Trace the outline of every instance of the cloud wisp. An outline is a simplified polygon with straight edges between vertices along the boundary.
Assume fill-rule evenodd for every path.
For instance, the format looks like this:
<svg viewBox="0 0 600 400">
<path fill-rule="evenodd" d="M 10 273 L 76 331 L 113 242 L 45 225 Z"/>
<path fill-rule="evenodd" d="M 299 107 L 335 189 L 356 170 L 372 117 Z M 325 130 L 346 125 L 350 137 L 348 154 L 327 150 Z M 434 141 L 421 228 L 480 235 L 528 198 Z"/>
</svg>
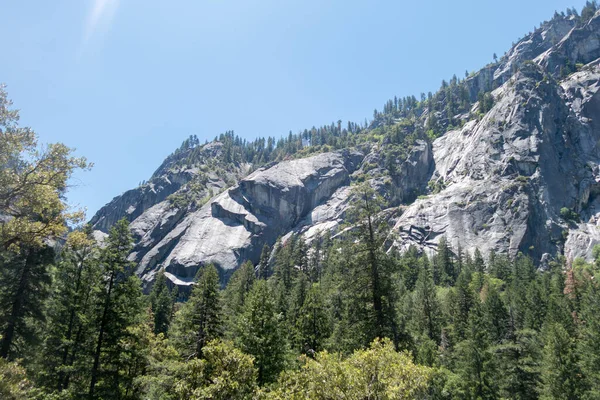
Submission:
<svg viewBox="0 0 600 400">
<path fill-rule="evenodd" d="M 86 20 L 82 45 L 82 47 L 85 47 L 87 43 L 96 32 L 100 30 L 105 31 L 110 27 L 113 18 L 119 6 L 119 0 L 93 0 L 92 6 Z"/>
</svg>

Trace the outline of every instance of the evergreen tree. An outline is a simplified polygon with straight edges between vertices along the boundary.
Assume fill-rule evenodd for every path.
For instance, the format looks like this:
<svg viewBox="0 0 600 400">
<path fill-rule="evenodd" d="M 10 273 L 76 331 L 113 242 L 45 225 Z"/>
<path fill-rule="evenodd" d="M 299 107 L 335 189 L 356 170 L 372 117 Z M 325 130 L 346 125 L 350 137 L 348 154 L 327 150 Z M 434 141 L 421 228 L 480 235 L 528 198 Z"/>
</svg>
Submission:
<svg viewBox="0 0 600 400">
<path fill-rule="evenodd" d="M 169 289 L 164 271 L 160 271 L 158 274 L 153 286 L 149 297 L 153 315 L 154 334 L 162 333 L 166 335 L 169 329 L 173 312 L 175 297 Z"/>
<path fill-rule="evenodd" d="M 544 346 L 542 354 L 541 373 L 541 383 L 540 387 L 541 399 L 560 399 L 573 400 L 582 398 L 585 391 L 584 384 L 582 377 L 582 372 L 579 367 L 574 341 L 566 329 L 558 323 L 550 322 L 544 327 Z"/>
<path fill-rule="evenodd" d="M 489 273 L 491 276 L 505 281 L 509 279 L 511 271 L 511 263 L 509 258 L 505 255 L 497 255 L 493 250 L 490 254 L 489 265 L 488 263 Z"/>
<path fill-rule="evenodd" d="M 212 265 L 208 265 L 199 270 L 199 279 L 193 288 L 189 299 L 177 313 L 173 330 L 174 342 L 180 353 L 184 359 L 197 358 L 203 358 L 202 349 L 209 341 L 222 337 L 222 310 L 219 287 L 219 277 L 216 268 Z"/>
<path fill-rule="evenodd" d="M 488 284 L 485 288 L 485 300 L 483 305 L 484 317 L 486 325 L 488 330 L 491 343 L 500 343 L 507 337 L 509 328 L 509 315 L 500 294 L 494 285 Z"/>
<path fill-rule="evenodd" d="M 600 292 L 594 280 L 587 278 L 586 288 L 582 297 L 582 305 L 580 314 L 582 322 L 580 328 L 579 340 L 577 343 L 577 351 L 579 358 L 582 371 L 586 379 L 588 389 L 587 397 L 595 399 L 600 398 Z"/>
<path fill-rule="evenodd" d="M 310 286 L 310 283 L 305 273 L 300 273 L 296 279 L 292 290 L 290 294 L 289 309 L 286 315 L 289 324 L 288 337 L 292 343 L 296 334 L 295 329 L 296 323 L 300 313 L 300 311 L 305 301 L 307 292 Z"/>
<path fill-rule="evenodd" d="M 274 381 L 278 374 L 284 368 L 287 350 L 287 343 L 282 328 L 283 327 L 281 317 L 277 312 L 276 305 L 268 286 L 265 281 L 257 281 L 253 286 L 245 302 L 244 307 L 236 328 L 236 340 L 242 351 L 253 356 L 258 370 L 258 383 L 263 384 Z"/>
<path fill-rule="evenodd" d="M 128 367 L 126 353 L 124 346 L 130 333 L 128 329 L 139 323 L 143 315 L 143 299 L 141 291 L 141 283 L 137 277 L 133 276 L 133 264 L 128 260 L 128 256 L 132 249 L 132 239 L 127 220 L 122 219 L 111 228 L 100 257 L 103 278 L 101 284 L 102 290 L 98 297 L 98 317 L 92 357 L 93 361 L 89 375 L 90 379 L 88 394 L 88 398 L 120 398 L 127 389 L 127 380 L 133 378 L 123 376 Z"/>
<path fill-rule="evenodd" d="M 54 257 L 54 251 L 48 247 L 22 247 L 18 253 L 6 252 L 0 254 L 0 357 L 12 360 L 20 355 L 19 349 L 25 344 L 32 344 L 35 335 L 34 322 L 43 320 L 43 310 L 41 306 L 47 295 L 50 279 L 48 268 Z"/>
<path fill-rule="evenodd" d="M 275 280 L 281 282 L 285 295 L 287 296 L 292 287 L 297 270 L 295 266 L 297 266 L 295 256 L 300 254 L 294 252 L 298 239 L 297 235 L 292 234 L 283 246 L 280 242 L 276 247 L 274 271 Z"/>
<path fill-rule="evenodd" d="M 540 382 L 540 374 L 539 367 L 541 355 L 537 332 L 530 330 L 517 331 L 511 340 L 495 346 L 490 350 L 496 357 L 498 366 L 496 376 L 500 397 L 519 400 L 534 400 L 538 398 L 537 388 Z"/>
<path fill-rule="evenodd" d="M 435 283 L 439 285 L 451 285 L 455 282 L 457 275 L 455 272 L 452 252 L 445 237 L 442 237 L 438 243 L 437 252 L 433 260 L 433 278 Z"/>
<path fill-rule="evenodd" d="M 547 307 L 545 324 L 557 324 L 559 325 L 572 335 L 575 333 L 575 328 L 572 314 L 568 300 L 564 293 L 565 288 L 564 275 L 562 271 L 556 270 L 558 271 L 553 271 L 548 292 L 549 294 L 547 302 Z"/>
<path fill-rule="evenodd" d="M 406 289 L 411 291 L 414 290 L 416 282 L 418 278 L 420 269 L 419 266 L 419 260 L 420 258 L 417 247 L 412 244 L 408 249 L 402 256 L 400 260 L 400 268 Z"/>
<path fill-rule="evenodd" d="M 323 350 L 324 343 L 330 332 L 330 324 L 320 286 L 318 283 L 314 283 L 309 289 L 303 304 L 299 311 L 296 321 L 297 341 L 302 352 L 310 356 L 319 351 Z"/>
<path fill-rule="evenodd" d="M 469 315 L 469 323 L 467 335 L 467 339 L 456 345 L 456 371 L 459 377 L 462 390 L 462 397 L 469 399 L 494 399 L 498 397 L 497 394 L 496 382 L 494 380 L 495 373 L 492 355 L 489 350 L 489 340 L 485 324 L 483 311 L 481 303 L 475 303 Z"/>
<path fill-rule="evenodd" d="M 436 290 L 431 273 L 428 268 L 422 268 L 415 287 L 413 305 L 413 323 L 418 334 L 423 334 L 438 344 L 440 337 L 440 307 L 436 292 Z"/>
<path fill-rule="evenodd" d="M 471 275 L 467 271 L 463 271 L 459 276 L 456 282 L 456 286 L 454 287 L 455 299 L 453 306 L 453 316 L 455 333 L 458 341 L 465 339 L 467 331 L 469 319 L 469 313 L 476 301 L 476 296 L 473 292 L 470 286 Z"/>
<path fill-rule="evenodd" d="M 227 327 L 226 332 L 233 332 L 236 324 L 237 324 L 237 318 L 242 311 L 246 298 L 252 287 L 255 281 L 254 268 L 251 263 L 245 263 L 240 267 L 231 276 L 223 294 L 224 313 L 226 318 L 225 322 Z"/>
<path fill-rule="evenodd" d="M 355 255 L 349 264 L 350 272 L 346 277 L 349 295 L 355 307 L 356 317 L 361 318 L 360 324 L 354 327 L 362 330 L 365 346 L 376 338 L 390 337 L 394 340 L 395 314 L 392 307 L 394 296 L 391 279 L 396 266 L 387 254 L 380 249 L 385 238 L 383 222 L 377 220 L 376 216 L 383 206 L 383 200 L 369 185 L 363 184 L 358 186 L 353 190 L 354 200 L 350 214 L 350 218 L 357 223 L 355 233 L 357 242 L 352 246 L 353 250 L 347 249 Z"/>
<path fill-rule="evenodd" d="M 548 278 L 541 278 L 539 277 L 528 286 L 526 296 L 527 306 L 524 318 L 524 325 L 526 329 L 532 329 L 539 332 L 541 330 L 546 317 L 547 304 L 549 295 L 545 290 L 543 280 Z"/>
<path fill-rule="evenodd" d="M 257 269 L 257 277 L 260 279 L 267 279 L 271 274 L 269 262 L 271 251 L 270 247 L 265 243 L 262 250 L 259 263 Z"/>
<path fill-rule="evenodd" d="M 477 272 L 482 274 L 486 271 L 485 263 L 481 254 L 478 248 L 476 248 L 474 252 L 473 258 L 474 272 Z"/>
<path fill-rule="evenodd" d="M 74 231 L 68 237 L 55 272 L 50 300 L 48 304 L 48 322 L 46 326 L 44 342 L 40 363 L 43 367 L 40 379 L 45 386 L 59 391 L 68 388 L 72 375 L 80 377 L 86 374 L 88 370 L 85 366 L 87 362 L 87 355 L 90 351 L 88 338 L 92 333 L 94 328 L 92 324 L 94 317 L 93 301 L 102 289 L 99 285 L 101 278 L 98 263 L 98 251 L 95 240 L 91 236 L 91 229 L 87 226 L 85 231 Z"/>
<path fill-rule="evenodd" d="M 322 247 L 321 238 L 317 236 L 313 241 L 312 251 L 309 262 L 309 276 L 311 282 L 320 282 L 322 275 Z"/>
</svg>

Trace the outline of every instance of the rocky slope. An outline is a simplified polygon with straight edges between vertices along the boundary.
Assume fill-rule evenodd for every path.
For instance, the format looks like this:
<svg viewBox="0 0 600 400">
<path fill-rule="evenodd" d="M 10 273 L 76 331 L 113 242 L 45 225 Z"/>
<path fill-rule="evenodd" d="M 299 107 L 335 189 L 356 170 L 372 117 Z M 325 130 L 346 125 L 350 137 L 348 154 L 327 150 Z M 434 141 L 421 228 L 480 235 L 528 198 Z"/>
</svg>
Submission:
<svg viewBox="0 0 600 400">
<path fill-rule="evenodd" d="M 593 245 L 600 242 L 600 147 L 600 61 L 600 13 L 587 21 L 559 14 L 513 46 L 505 56 L 459 83 L 470 99 L 470 110 L 452 117 L 439 112 L 438 119 L 446 118 L 444 134 L 434 139 L 409 139 L 423 136 L 431 116 L 427 109 L 409 121 L 396 119 L 376 120 L 361 132 L 361 140 L 349 148 L 327 151 L 265 165 L 224 162 L 223 143 L 215 142 L 179 151 L 165 161 L 148 183 L 117 197 L 90 220 L 95 229 L 105 233 L 118 218 L 128 217 L 137 242 L 131 258 L 138 264 L 137 273 L 149 284 L 158 270 L 164 267 L 170 280 L 183 288 L 190 284 L 200 266 L 214 262 L 225 277 L 247 259 L 257 263 L 264 244 L 272 246 L 278 238 L 294 232 L 311 241 L 324 232 L 338 232 L 346 216 L 353 182 L 366 181 L 386 198 L 390 210 L 381 215 L 390 221 L 389 249 L 405 249 L 411 245 L 433 252 L 441 236 L 468 252 L 478 248 L 486 255 L 493 250 L 514 255 L 521 250 L 541 264 L 558 254 L 590 258 Z M 483 110 L 477 102 L 483 92 L 492 93 L 493 107 Z M 399 135 L 404 138 L 400 147 L 390 139 Z"/>
</svg>

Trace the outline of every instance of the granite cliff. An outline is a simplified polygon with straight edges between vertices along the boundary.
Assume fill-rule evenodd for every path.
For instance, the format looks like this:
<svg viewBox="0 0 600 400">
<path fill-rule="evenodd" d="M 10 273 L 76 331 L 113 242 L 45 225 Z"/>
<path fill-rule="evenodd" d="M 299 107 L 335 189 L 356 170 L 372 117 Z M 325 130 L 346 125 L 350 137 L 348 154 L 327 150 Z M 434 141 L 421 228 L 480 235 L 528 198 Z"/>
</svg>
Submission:
<svg viewBox="0 0 600 400">
<path fill-rule="evenodd" d="M 311 242 L 327 232 L 334 235 L 344 228 L 353 184 L 365 181 L 384 197 L 388 208 L 382 214 L 390 226 L 386 249 L 402 251 L 412 245 L 432 253 L 442 235 L 455 247 L 471 252 L 478 248 L 484 255 L 494 251 L 516 255 L 519 251 L 531 256 L 541 266 L 556 255 L 590 258 L 593 245 L 600 242 L 600 122 L 600 13 L 587 19 L 558 15 L 516 43 L 502 58 L 460 81 L 455 78 L 428 99 L 388 102 L 382 113 L 376 113 L 372 122 L 359 128 L 354 124 L 342 130 L 340 123 L 330 129 L 335 140 L 317 144 L 314 128 L 298 138 L 300 146 L 274 158 L 236 157 L 230 136 L 205 144 L 187 143 L 165 161 L 148 182 L 115 198 L 92 218 L 91 223 L 101 236 L 120 218 L 128 218 L 137 243 L 130 257 L 137 265 L 137 273 L 149 284 L 159 269 L 165 269 L 171 282 L 183 287 L 190 284 L 199 268 L 211 262 L 219 267 L 224 278 L 247 259 L 257 264 L 264 245 L 273 246 L 277 239 L 295 232 Z M 455 106 L 455 92 L 462 105 Z"/>
</svg>

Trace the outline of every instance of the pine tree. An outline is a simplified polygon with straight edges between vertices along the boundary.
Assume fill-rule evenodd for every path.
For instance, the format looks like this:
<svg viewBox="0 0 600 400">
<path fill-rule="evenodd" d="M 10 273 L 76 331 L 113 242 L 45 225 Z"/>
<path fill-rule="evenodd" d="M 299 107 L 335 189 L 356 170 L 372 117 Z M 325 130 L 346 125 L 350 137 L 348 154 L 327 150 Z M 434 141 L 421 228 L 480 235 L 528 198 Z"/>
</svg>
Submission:
<svg viewBox="0 0 600 400">
<path fill-rule="evenodd" d="M 417 279 L 420 271 L 419 264 L 420 257 L 417 249 L 415 245 L 411 245 L 408 249 L 402 256 L 400 260 L 400 268 L 402 273 L 403 279 L 406 289 L 410 290 L 410 291 L 414 290 Z"/>
<path fill-rule="evenodd" d="M 526 295 L 527 307 L 524 318 L 524 325 L 526 329 L 531 329 L 537 331 L 541 330 L 546 317 L 546 313 L 548 298 L 549 296 L 544 287 L 543 278 L 538 277 L 538 278 L 528 286 Z"/>
<path fill-rule="evenodd" d="M 354 199 L 350 213 L 350 218 L 358 225 L 355 233 L 357 242 L 348 251 L 355 254 L 349 265 L 350 270 L 346 277 L 349 295 L 355 306 L 356 314 L 362 321 L 355 327 L 362 330 L 365 347 L 376 338 L 394 337 L 393 333 L 395 325 L 395 314 L 392 309 L 394 295 L 390 278 L 395 271 L 397 265 L 380 249 L 385 238 L 383 223 L 376 218 L 377 214 L 383 207 L 383 199 L 369 186 L 365 184 L 360 184 L 353 191 Z"/>
<path fill-rule="evenodd" d="M 548 298 L 545 324 L 558 324 L 565 329 L 571 334 L 574 334 L 575 329 L 573 317 L 567 297 L 564 294 L 565 284 L 563 271 L 554 271 L 551 278 Z"/>
<path fill-rule="evenodd" d="M 233 273 L 223 293 L 223 299 L 225 319 L 227 327 L 226 332 L 232 332 L 237 322 L 237 318 L 242 311 L 247 296 L 255 282 L 254 268 L 251 263 L 245 263 Z"/>
<path fill-rule="evenodd" d="M 485 288 L 485 299 L 483 307 L 485 322 L 488 330 L 491 343 L 500 343 L 507 337 L 509 325 L 509 317 L 508 312 L 500 295 L 495 286 L 488 283 Z"/>
<path fill-rule="evenodd" d="M 154 334 L 162 333 L 166 335 L 169 329 L 173 312 L 175 297 L 171 292 L 167 284 L 167 279 L 163 271 L 160 271 L 153 285 L 149 298 L 151 306 L 153 317 Z"/>
<path fill-rule="evenodd" d="M 415 286 L 413 305 L 413 323 L 418 334 L 423 334 L 438 344 L 440 335 L 440 307 L 436 292 L 436 290 L 431 273 L 428 268 L 422 268 Z"/>
<path fill-rule="evenodd" d="M 202 358 L 202 348 L 210 341 L 221 337 L 223 325 L 222 309 L 219 288 L 219 277 L 216 269 L 212 264 L 202 268 L 199 272 L 199 279 L 193 288 L 189 299 L 177 313 L 173 330 L 173 341 L 184 359 L 197 358 Z"/>
<path fill-rule="evenodd" d="M 445 237 L 442 237 L 438 243 L 437 252 L 433 260 L 433 276 L 435 284 L 444 285 L 451 285 L 455 282 L 457 275 L 455 272 L 453 257 L 452 252 Z"/>
<path fill-rule="evenodd" d="M 453 314 L 455 333 L 458 341 L 464 340 L 467 332 L 469 318 L 469 312 L 477 300 L 475 295 L 469 285 L 471 276 L 467 271 L 463 271 L 459 276 L 454 287 L 455 299 L 453 306 Z"/>
<path fill-rule="evenodd" d="M 585 290 L 582 297 L 582 303 L 580 316 L 582 321 L 580 328 L 579 339 L 577 343 L 577 350 L 580 361 L 581 369 L 585 376 L 589 390 L 587 394 L 588 398 L 600 398 L 600 292 L 594 280 L 588 278 Z"/>
<path fill-rule="evenodd" d="M 7 252 L 0 254 L 0 357 L 11 360 L 19 356 L 16 344 L 19 342 L 32 343 L 34 336 L 34 331 L 32 323 L 43 320 L 44 316 L 40 305 L 46 298 L 50 281 L 48 267 L 54 257 L 54 251 L 48 247 L 22 247 L 18 253 Z"/>
<path fill-rule="evenodd" d="M 489 270 L 489 274 L 494 277 L 505 281 L 510 278 L 511 268 L 511 264 L 508 256 L 504 255 L 497 255 L 493 250 L 490 254 L 490 259 L 488 265 Z"/>
<path fill-rule="evenodd" d="M 580 399 L 585 391 L 584 384 L 581 371 L 578 364 L 579 362 L 575 349 L 575 344 L 573 339 L 565 328 L 558 323 L 550 322 L 544 327 L 544 346 L 542 354 L 541 377 L 540 393 L 542 399 L 564 399 L 571 400 Z"/>
<path fill-rule="evenodd" d="M 257 269 L 257 275 L 258 279 L 267 279 L 271 274 L 269 262 L 271 251 L 270 247 L 265 243 L 262 250 L 259 263 Z"/>
<path fill-rule="evenodd" d="M 236 339 L 239 346 L 245 353 L 252 355 L 255 359 L 255 365 L 258 370 L 258 384 L 272 382 L 284 367 L 287 350 L 287 344 L 282 329 L 282 320 L 276 309 L 276 305 L 266 282 L 261 280 L 254 284 L 245 302 L 244 307 L 236 328 Z"/>
<path fill-rule="evenodd" d="M 322 275 L 322 247 L 321 238 L 317 236 L 313 241 L 312 251 L 309 262 L 309 276 L 311 282 L 320 282 Z"/>
<path fill-rule="evenodd" d="M 132 247 L 132 239 L 127 220 L 122 219 L 111 228 L 100 258 L 103 278 L 102 289 L 98 299 L 98 316 L 93 354 L 93 362 L 91 368 L 88 395 L 90 399 L 111 397 L 116 398 L 120 397 L 124 389 L 121 384 L 122 374 L 126 365 L 123 358 L 124 352 L 123 346 L 129 334 L 128 329 L 138 323 L 143 316 L 143 299 L 141 291 L 141 283 L 137 277 L 133 276 L 133 264 L 127 259 Z"/>
<path fill-rule="evenodd" d="M 54 276 L 51 296 L 48 305 L 48 321 L 45 331 L 44 343 L 40 363 L 43 367 L 40 378 L 44 385 L 50 388 L 61 390 L 68 388 L 72 375 L 80 378 L 88 372 L 85 366 L 87 359 L 86 355 L 91 351 L 88 338 L 92 333 L 94 328 L 92 324 L 94 317 L 93 301 L 102 289 L 99 284 L 101 280 L 96 242 L 91 235 L 91 230 L 88 225 L 84 231 L 74 231 L 68 237 Z"/>
<path fill-rule="evenodd" d="M 474 272 L 477 272 L 483 274 L 485 271 L 485 263 L 481 254 L 481 253 L 477 247 L 474 252 L 473 259 L 474 268 Z"/>
<path fill-rule="evenodd" d="M 494 378 L 495 373 L 492 355 L 489 350 L 489 340 L 485 324 L 481 303 L 475 303 L 469 315 L 469 323 L 467 335 L 467 339 L 456 345 L 456 371 L 460 379 L 463 388 L 464 398 L 475 399 L 493 399 L 497 398 L 497 390 Z"/>
<path fill-rule="evenodd" d="M 297 336 L 296 340 L 303 354 L 312 355 L 316 352 L 323 350 L 325 340 L 329 337 L 330 331 L 330 325 L 320 285 L 315 282 L 309 289 L 303 304 L 299 311 L 296 323 Z"/>
<path fill-rule="evenodd" d="M 540 353 L 540 346 L 538 338 L 538 333 L 532 330 L 517 331 L 511 340 L 492 347 L 491 352 L 495 355 L 497 362 L 497 368 L 496 379 L 500 393 L 503 398 L 507 398 L 519 400 L 534 400 L 538 398 L 537 388 L 540 382 L 540 374 L 539 367 L 541 354 Z"/>
<path fill-rule="evenodd" d="M 297 270 L 295 267 L 296 263 L 294 251 L 298 239 L 297 235 L 292 234 L 283 246 L 279 243 L 276 247 L 274 270 L 274 276 L 276 280 L 282 283 L 286 295 L 288 295 L 294 281 Z"/>
<path fill-rule="evenodd" d="M 305 301 L 308 290 L 310 286 L 310 283 L 305 273 L 299 273 L 299 274 L 295 281 L 294 286 L 290 294 L 289 309 L 286 316 L 289 327 L 288 337 L 292 343 L 296 335 L 295 327 L 302 307 Z"/>
</svg>

